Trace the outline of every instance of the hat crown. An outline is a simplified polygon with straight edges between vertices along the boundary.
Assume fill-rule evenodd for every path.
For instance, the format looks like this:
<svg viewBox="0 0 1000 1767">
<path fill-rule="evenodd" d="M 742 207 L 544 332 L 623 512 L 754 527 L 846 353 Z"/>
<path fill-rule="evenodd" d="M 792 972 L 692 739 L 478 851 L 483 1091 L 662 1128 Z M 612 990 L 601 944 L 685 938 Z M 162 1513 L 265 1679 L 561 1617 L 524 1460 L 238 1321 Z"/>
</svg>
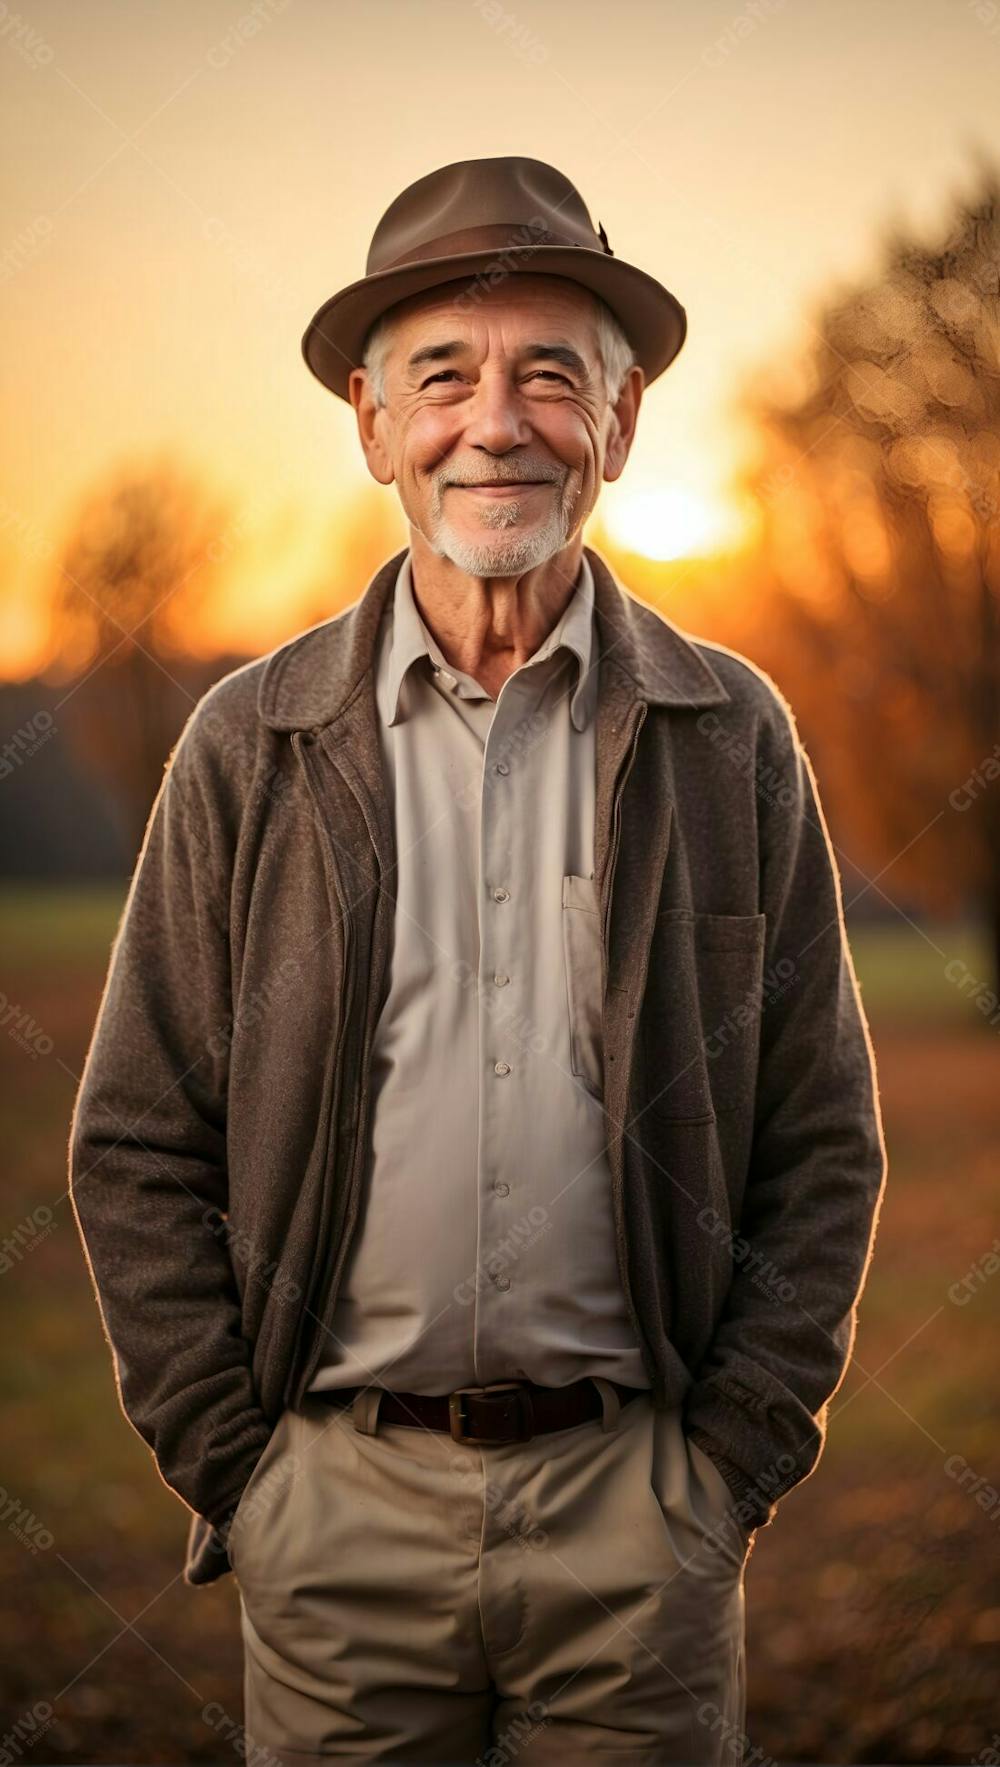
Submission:
<svg viewBox="0 0 1000 1767">
<path fill-rule="evenodd" d="M 450 163 L 422 177 L 402 191 L 382 214 L 371 238 L 365 275 L 337 291 L 318 308 L 302 338 L 302 355 L 317 379 L 344 400 L 351 400 L 351 375 L 363 362 L 371 327 L 389 310 L 405 300 L 451 285 L 455 301 L 467 311 L 512 273 L 564 278 L 602 300 L 619 322 L 648 385 L 672 362 L 686 339 L 686 313 L 673 293 L 646 271 L 615 255 L 600 221 L 596 231 L 580 192 L 559 169 L 531 157 L 506 156 Z"/>
<path fill-rule="evenodd" d="M 366 276 L 457 250 L 473 250 L 478 239 L 485 249 L 529 249 L 532 245 L 581 247 L 599 251 L 611 251 L 595 229 L 581 195 L 567 177 L 556 168 L 533 158 L 509 156 L 450 163 L 419 179 L 399 194 L 383 214 L 373 235 L 367 259 Z"/>
</svg>

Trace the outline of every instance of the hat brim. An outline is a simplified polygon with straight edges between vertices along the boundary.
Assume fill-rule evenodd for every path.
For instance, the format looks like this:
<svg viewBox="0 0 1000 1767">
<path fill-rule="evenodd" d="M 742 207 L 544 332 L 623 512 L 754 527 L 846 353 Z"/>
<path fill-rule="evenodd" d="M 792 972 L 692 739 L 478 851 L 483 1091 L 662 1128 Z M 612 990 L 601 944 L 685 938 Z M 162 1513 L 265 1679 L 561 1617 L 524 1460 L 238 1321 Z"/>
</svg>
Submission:
<svg viewBox="0 0 1000 1767">
<path fill-rule="evenodd" d="M 349 401 L 348 383 L 351 372 L 360 365 L 365 336 L 376 319 L 390 307 L 412 295 L 469 275 L 473 301 L 477 285 L 487 290 L 508 274 L 561 274 L 584 286 L 602 298 L 618 318 L 634 350 L 647 385 L 665 371 L 681 349 L 688 329 L 685 310 L 672 294 L 653 277 L 618 258 L 583 247 L 533 246 L 524 265 L 506 266 L 495 249 L 433 259 L 370 275 L 339 291 L 318 309 L 302 337 L 302 353 L 306 364 L 320 382 L 339 397 Z M 501 272 L 487 279 L 483 272 Z"/>
</svg>

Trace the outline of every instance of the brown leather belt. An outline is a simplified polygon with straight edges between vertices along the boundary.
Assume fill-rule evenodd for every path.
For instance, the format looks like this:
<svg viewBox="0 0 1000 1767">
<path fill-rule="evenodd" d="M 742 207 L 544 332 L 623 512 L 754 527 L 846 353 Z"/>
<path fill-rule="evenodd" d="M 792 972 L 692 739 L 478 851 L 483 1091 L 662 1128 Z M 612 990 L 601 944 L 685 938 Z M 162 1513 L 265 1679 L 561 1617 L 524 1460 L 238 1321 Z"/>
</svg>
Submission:
<svg viewBox="0 0 1000 1767">
<path fill-rule="evenodd" d="M 562 1388 L 545 1388 L 527 1380 L 513 1380 L 460 1388 L 447 1395 L 422 1395 L 381 1390 L 378 1418 L 387 1422 L 447 1432 L 457 1441 L 498 1445 L 529 1440 L 536 1434 L 563 1429 L 604 1414 L 600 1390 L 588 1377 Z M 361 1387 L 314 1390 L 310 1395 L 337 1406 L 350 1405 Z M 623 1406 L 646 1390 L 610 1382 Z"/>
</svg>

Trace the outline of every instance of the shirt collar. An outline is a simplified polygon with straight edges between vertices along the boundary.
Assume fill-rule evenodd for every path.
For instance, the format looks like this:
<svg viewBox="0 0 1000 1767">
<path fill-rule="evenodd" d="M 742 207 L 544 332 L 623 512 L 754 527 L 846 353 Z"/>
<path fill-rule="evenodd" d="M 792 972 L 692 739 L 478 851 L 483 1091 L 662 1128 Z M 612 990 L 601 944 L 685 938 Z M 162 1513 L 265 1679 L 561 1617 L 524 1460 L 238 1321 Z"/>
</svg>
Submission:
<svg viewBox="0 0 1000 1767">
<path fill-rule="evenodd" d="M 391 634 L 385 668 L 380 671 L 377 692 L 380 714 L 385 724 L 395 725 L 399 718 L 399 693 L 408 670 L 423 655 L 461 684 L 470 683 L 473 691 L 483 692 L 468 676 L 450 667 L 435 639 L 421 617 L 413 595 L 411 554 L 408 549 L 399 567 L 390 606 Z M 559 621 L 531 657 L 532 662 L 544 660 L 562 645 L 574 654 L 578 661 L 577 677 L 570 701 L 570 714 L 576 730 L 583 730 L 596 710 L 598 679 L 594 641 L 594 586 L 592 570 L 584 552 L 575 588 Z"/>
</svg>

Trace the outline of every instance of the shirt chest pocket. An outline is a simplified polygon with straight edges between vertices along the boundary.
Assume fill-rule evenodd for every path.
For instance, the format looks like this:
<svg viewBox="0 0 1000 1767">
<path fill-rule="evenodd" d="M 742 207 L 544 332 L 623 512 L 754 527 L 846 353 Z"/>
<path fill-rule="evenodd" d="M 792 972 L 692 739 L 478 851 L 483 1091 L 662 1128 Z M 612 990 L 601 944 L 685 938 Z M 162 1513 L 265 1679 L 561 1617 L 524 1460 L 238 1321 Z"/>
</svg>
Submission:
<svg viewBox="0 0 1000 1767">
<path fill-rule="evenodd" d="M 595 878 L 567 875 L 562 879 L 562 924 L 569 1021 L 572 1072 L 595 1097 L 603 1098 L 602 979 L 602 943 L 597 885 Z"/>
</svg>

